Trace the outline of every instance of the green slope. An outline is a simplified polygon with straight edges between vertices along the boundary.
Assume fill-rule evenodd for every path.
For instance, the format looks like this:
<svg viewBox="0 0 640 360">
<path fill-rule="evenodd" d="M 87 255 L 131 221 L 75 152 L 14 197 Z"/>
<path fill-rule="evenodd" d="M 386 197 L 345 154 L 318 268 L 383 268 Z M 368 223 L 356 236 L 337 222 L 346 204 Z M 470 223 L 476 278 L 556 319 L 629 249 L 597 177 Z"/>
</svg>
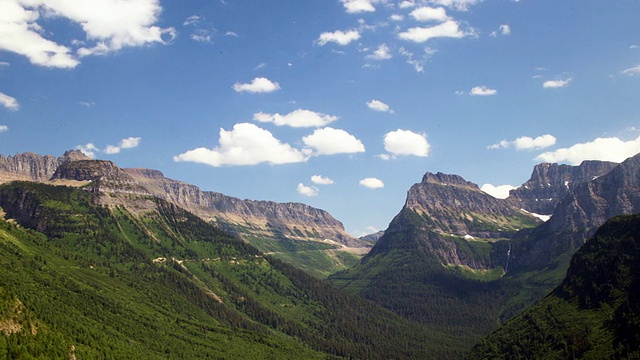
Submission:
<svg viewBox="0 0 640 360">
<path fill-rule="evenodd" d="M 600 228 L 594 237 L 583 246 L 572 259 L 566 278 L 551 294 L 532 307 L 502 326 L 476 346 L 470 354 L 468 359 L 510 359 L 533 358 L 560 359 L 572 358 L 593 359 L 618 358 L 640 358 L 640 214 L 613 218 Z"/>
<path fill-rule="evenodd" d="M 228 235 L 179 208 L 154 198 L 112 193 L 113 201 L 126 206 L 96 206 L 94 195 L 82 190 L 27 183 L 14 183 L 0 187 L 0 205 L 9 220 L 0 220 L 0 358 L 95 358 L 245 358 L 404 358 L 449 357 L 457 351 L 447 337 L 404 319 L 370 302 L 343 292 Z"/>
</svg>

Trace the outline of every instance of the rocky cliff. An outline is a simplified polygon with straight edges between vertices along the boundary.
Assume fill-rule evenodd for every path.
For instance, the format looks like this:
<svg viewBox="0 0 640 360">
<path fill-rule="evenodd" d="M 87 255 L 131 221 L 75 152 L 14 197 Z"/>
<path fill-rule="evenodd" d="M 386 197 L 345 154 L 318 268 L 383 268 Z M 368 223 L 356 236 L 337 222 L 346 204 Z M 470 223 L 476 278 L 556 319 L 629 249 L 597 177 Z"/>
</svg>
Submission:
<svg viewBox="0 0 640 360">
<path fill-rule="evenodd" d="M 60 165 L 76 160 L 90 160 L 83 153 L 77 150 L 71 150 L 66 152 L 62 156 L 58 157 L 47 155 L 44 156 L 29 152 L 12 156 L 6 156 L 0 155 L 0 183 L 10 182 L 16 180 L 42 182 L 49 180 Z"/>
<path fill-rule="evenodd" d="M 604 175 L 619 164 L 615 163 L 602 161 L 584 161 L 578 166 L 573 166 L 564 164 L 546 163 L 536 165 L 529 180 L 517 189 L 511 191 L 509 199 L 515 201 L 523 209 L 537 214 L 550 215 L 563 198 L 579 185 L 597 178 Z"/>
<path fill-rule="evenodd" d="M 346 232 L 342 223 L 333 218 L 328 212 L 299 203 L 279 203 L 268 201 L 243 200 L 216 192 L 204 191 L 193 185 L 166 178 L 160 171 L 147 169 L 125 169 L 128 175 L 156 196 L 178 205 L 192 212 L 205 220 L 216 222 L 222 227 L 240 234 L 272 237 L 276 238 L 280 237 L 304 239 L 329 240 L 351 247 L 362 247 L 371 246 L 366 242 L 355 238 Z"/>
<path fill-rule="evenodd" d="M 412 186 L 408 192 L 404 207 L 391 222 L 387 230 L 370 252 L 369 256 L 386 253 L 395 249 L 418 250 L 428 257 L 436 257 L 441 264 L 448 266 L 467 266 L 473 269 L 485 270 L 505 265 L 503 257 L 492 257 L 492 247 L 501 247 L 505 244 L 499 241 L 510 237 L 520 229 L 536 226 L 541 221 L 514 206 L 512 202 L 495 198 L 481 191 L 477 185 L 456 175 L 426 173 L 421 182 Z"/>
</svg>

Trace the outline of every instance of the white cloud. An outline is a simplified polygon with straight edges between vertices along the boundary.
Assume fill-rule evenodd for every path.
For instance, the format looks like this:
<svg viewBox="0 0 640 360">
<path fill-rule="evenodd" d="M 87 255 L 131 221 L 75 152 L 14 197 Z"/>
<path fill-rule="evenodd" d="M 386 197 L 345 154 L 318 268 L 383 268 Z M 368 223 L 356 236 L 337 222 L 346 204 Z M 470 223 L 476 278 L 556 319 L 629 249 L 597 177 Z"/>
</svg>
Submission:
<svg viewBox="0 0 640 360">
<path fill-rule="evenodd" d="M 497 90 L 489 88 L 485 86 L 477 86 L 473 88 L 472 88 L 470 92 L 470 95 L 477 96 L 491 96 L 497 94 Z"/>
<path fill-rule="evenodd" d="M 311 197 L 317 196 L 319 193 L 319 189 L 313 186 L 305 186 L 304 184 L 300 183 L 297 186 L 297 192 L 302 195 L 304 196 Z"/>
<path fill-rule="evenodd" d="M 329 115 L 308 110 L 298 109 L 286 115 L 262 113 L 254 113 L 253 120 L 261 122 L 271 122 L 278 126 L 282 126 L 285 125 L 293 127 L 321 127 L 337 120 L 338 116 Z"/>
<path fill-rule="evenodd" d="M 225 34 L 225 36 L 237 37 L 240 36 L 236 33 L 232 31 L 227 31 Z"/>
<path fill-rule="evenodd" d="M 369 108 L 376 111 L 393 113 L 394 111 L 385 103 L 381 101 L 377 100 L 374 99 L 366 103 Z"/>
<path fill-rule="evenodd" d="M 392 155 L 381 156 L 381 158 L 386 160 L 403 155 L 410 155 L 422 157 L 428 156 L 430 151 L 430 145 L 427 140 L 425 134 L 420 134 L 407 130 L 398 129 L 398 130 L 387 133 L 384 137 L 384 149 Z"/>
<path fill-rule="evenodd" d="M 360 39 L 361 36 L 357 30 L 352 30 L 344 31 L 338 30 L 333 32 L 325 32 L 320 35 L 317 41 L 318 44 L 322 46 L 330 42 L 333 42 L 339 45 L 343 46 L 347 45 L 353 41 Z"/>
<path fill-rule="evenodd" d="M 232 88 L 237 92 L 263 93 L 268 93 L 276 91 L 280 89 L 279 84 L 268 79 L 263 77 L 256 77 L 249 83 L 235 83 Z"/>
<path fill-rule="evenodd" d="M 128 47 L 140 46 L 152 43 L 169 43 L 175 36 L 175 29 L 154 26 L 162 10 L 158 0 L 134 0 L 130 1 L 110 0 L 76 1 L 52 0 L 5 0 L 0 2 L 0 48 L 26 57 L 34 64 L 47 67 L 72 68 L 79 64 L 78 57 L 107 54 Z M 42 36 L 52 32 L 37 22 L 41 19 L 58 18 L 67 19 L 81 28 L 90 47 L 79 47 L 74 54 L 72 49 Z M 82 44 L 74 39 L 64 39 L 75 45 Z"/>
<path fill-rule="evenodd" d="M 574 165 L 578 165 L 585 160 L 596 160 L 616 162 L 621 162 L 628 158 L 637 154 L 640 152 L 640 137 L 629 141 L 624 141 L 614 137 L 612 138 L 597 138 L 590 142 L 576 144 L 568 148 L 563 148 L 550 152 L 546 152 L 536 157 L 536 160 L 547 162 L 567 162 Z"/>
<path fill-rule="evenodd" d="M 409 15 L 416 20 L 422 22 L 428 22 L 432 21 L 443 22 L 451 19 L 449 17 L 446 13 L 446 11 L 443 7 L 433 8 L 424 6 L 413 10 Z"/>
<path fill-rule="evenodd" d="M 445 37 L 452 38 L 462 38 L 470 34 L 468 34 L 460 30 L 459 25 L 456 21 L 450 20 L 431 27 L 416 27 L 410 28 L 404 32 L 402 32 L 398 35 L 400 39 L 411 41 L 419 43 L 423 43 L 433 38 Z"/>
<path fill-rule="evenodd" d="M 370 0 L 341 0 L 345 8 L 347 13 L 355 13 L 370 12 L 374 12 L 375 8 L 372 4 L 376 1 Z"/>
<path fill-rule="evenodd" d="M 281 142 L 273 136 L 271 132 L 249 123 L 240 123 L 233 126 L 233 130 L 228 131 L 220 129 L 219 145 L 213 149 L 199 148 L 174 156 L 173 160 L 177 162 L 183 161 L 207 164 L 216 167 L 227 165 L 253 165 L 261 163 L 280 164 L 303 162 L 309 157 L 287 144 Z"/>
<path fill-rule="evenodd" d="M 120 153 L 122 149 L 130 149 L 139 146 L 141 139 L 140 137 L 127 137 L 129 138 L 122 139 L 119 144 L 118 146 L 109 145 L 105 148 L 104 152 L 107 154 L 116 154 Z"/>
<path fill-rule="evenodd" d="M 486 148 L 491 149 L 509 148 L 507 147 L 513 146 L 519 151 L 523 150 L 527 151 L 534 150 L 538 150 L 546 148 L 555 145 L 557 140 L 554 136 L 549 134 L 545 134 L 534 138 L 527 136 L 523 136 L 516 139 L 512 141 L 503 140 L 495 144 L 490 145 Z"/>
<path fill-rule="evenodd" d="M 362 186 L 372 189 L 377 189 L 382 188 L 384 187 L 384 183 L 380 180 L 376 178 L 366 178 L 361 180 L 360 179 L 359 185 Z"/>
<path fill-rule="evenodd" d="M 496 198 L 501 199 L 506 199 L 509 195 L 509 191 L 517 188 L 517 187 L 510 185 L 503 185 L 495 186 L 491 184 L 484 184 L 481 188 L 482 191 Z"/>
<path fill-rule="evenodd" d="M 82 106 L 87 108 L 91 108 L 96 105 L 95 102 L 83 101 L 81 101 L 77 103 Z"/>
<path fill-rule="evenodd" d="M 334 184 L 334 181 L 332 179 L 318 175 L 314 175 L 311 177 L 311 181 L 316 184 L 323 185 L 330 185 Z"/>
<path fill-rule="evenodd" d="M 404 20 L 404 16 L 400 14 L 393 14 L 388 18 L 392 21 L 399 22 Z"/>
<path fill-rule="evenodd" d="M 568 85 L 572 79 L 568 78 L 569 79 L 559 80 L 549 80 L 544 82 L 543 84 L 543 88 L 560 88 L 564 87 Z"/>
<path fill-rule="evenodd" d="M 391 59 L 392 55 L 389 47 L 385 44 L 381 44 L 372 54 L 368 55 L 367 56 L 368 59 L 379 60 L 384 60 Z"/>
<path fill-rule="evenodd" d="M 624 75 L 632 76 L 638 74 L 640 74 L 640 65 L 637 65 L 637 66 L 629 68 L 626 69 L 621 72 Z"/>
<path fill-rule="evenodd" d="M 9 130 L 8 126 L 4 125 L 0 125 L 0 133 L 7 132 Z"/>
<path fill-rule="evenodd" d="M 511 30 L 508 24 L 503 24 L 501 26 L 500 24 L 498 31 L 495 31 L 490 34 L 490 36 L 495 37 L 499 34 L 498 33 L 502 35 L 507 36 L 511 34 Z"/>
<path fill-rule="evenodd" d="M 0 106 L 4 106 L 6 108 L 10 110 L 17 111 L 20 107 L 18 101 L 14 98 L 1 92 L 0 93 Z"/>
<path fill-rule="evenodd" d="M 480 0 L 430 0 L 428 1 L 434 4 L 444 6 L 460 11 L 466 11 L 470 8 L 468 7 L 475 4 Z"/>
<path fill-rule="evenodd" d="M 316 129 L 313 134 L 302 138 L 304 143 L 307 147 L 306 152 L 315 155 L 330 155 L 344 153 L 356 153 L 365 152 L 365 148 L 361 141 L 354 136 L 343 130 L 328 127 L 321 129 Z"/>
<path fill-rule="evenodd" d="M 212 33 L 210 30 L 204 29 L 196 29 L 190 36 L 191 39 L 198 42 L 211 42 L 212 40 Z"/>
<path fill-rule="evenodd" d="M 555 145 L 557 139 L 553 136 L 549 134 L 544 135 L 533 138 L 527 136 L 519 137 L 514 141 L 514 145 L 517 150 L 537 150 L 549 147 Z"/>
<path fill-rule="evenodd" d="M 6 67 L 10 66 L 10 63 L 9 62 L 0 61 L 0 66 L 8 66 Z"/>
<path fill-rule="evenodd" d="M 183 26 L 198 25 L 201 21 L 201 17 L 197 15 L 191 15 L 193 16 L 189 16 L 183 23 Z"/>
<path fill-rule="evenodd" d="M 87 157 L 91 158 L 95 158 L 96 152 L 101 151 L 92 143 L 88 143 L 84 145 L 77 145 L 75 148 L 80 151 L 84 153 Z"/>
<path fill-rule="evenodd" d="M 411 0 L 405 0 L 401 2 L 400 1 L 399 8 L 403 9 L 408 8 L 410 8 L 416 6 L 415 2 Z"/>
</svg>

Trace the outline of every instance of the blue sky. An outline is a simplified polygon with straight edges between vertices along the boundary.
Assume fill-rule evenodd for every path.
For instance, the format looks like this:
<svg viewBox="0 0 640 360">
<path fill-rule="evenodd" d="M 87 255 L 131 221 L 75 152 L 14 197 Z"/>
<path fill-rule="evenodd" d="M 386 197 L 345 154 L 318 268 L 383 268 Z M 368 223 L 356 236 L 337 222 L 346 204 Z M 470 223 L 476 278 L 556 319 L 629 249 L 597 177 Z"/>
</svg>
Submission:
<svg viewBox="0 0 640 360">
<path fill-rule="evenodd" d="M 241 198 L 305 203 L 331 212 L 355 236 L 385 228 L 404 203 L 407 189 L 428 171 L 458 174 L 496 194 L 527 181 L 534 165 L 543 161 L 577 164 L 586 159 L 619 161 L 640 152 L 640 4 L 634 0 L 599 1 L 501 0 L 287 0 L 279 1 L 39 0 L 0 0 L 0 153 L 7 156 L 28 151 L 59 156 L 67 149 L 79 148 L 95 158 L 114 160 L 120 167 L 145 167 L 161 170 L 168 177 Z"/>
</svg>

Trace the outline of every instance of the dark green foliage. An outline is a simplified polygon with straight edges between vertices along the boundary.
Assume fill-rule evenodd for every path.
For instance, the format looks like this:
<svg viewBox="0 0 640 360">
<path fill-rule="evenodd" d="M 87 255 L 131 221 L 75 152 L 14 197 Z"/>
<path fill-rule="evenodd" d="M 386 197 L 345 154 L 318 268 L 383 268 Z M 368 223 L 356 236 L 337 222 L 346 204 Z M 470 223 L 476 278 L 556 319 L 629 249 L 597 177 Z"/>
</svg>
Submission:
<svg viewBox="0 0 640 360">
<path fill-rule="evenodd" d="M 334 357 L 359 358 L 425 358 L 429 354 L 445 355 L 452 353 L 421 326 L 410 322 L 372 303 L 347 294 L 280 261 L 267 257 L 246 243 L 222 232 L 179 208 L 157 199 L 132 196 L 128 200 L 152 204 L 150 209 L 135 214 L 120 206 L 109 207 L 97 206 L 91 193 L 76 189 L 24 183 L 0 186 L 0 207 L 18 223 L 0 220 L 0 358 L 68 358 L 73 354 L 79 359 L 143 358 L 147 359 L 222 358 L 278 358 L 305 359 Z"/>
<path fill-rule="evenodd" d="M 501 327 L 477 345 L 470 354 L 469 359 L 488 359 L 547 358 L 551 359 L 578 358 L 600 359 L 609 358 L 640 358 L 640 214 L 613 218 L 600 228 L 594 237 L 588 241 L 573 257 L 566 277 L 562 284 L 545 299 Z"/>
</svg>

